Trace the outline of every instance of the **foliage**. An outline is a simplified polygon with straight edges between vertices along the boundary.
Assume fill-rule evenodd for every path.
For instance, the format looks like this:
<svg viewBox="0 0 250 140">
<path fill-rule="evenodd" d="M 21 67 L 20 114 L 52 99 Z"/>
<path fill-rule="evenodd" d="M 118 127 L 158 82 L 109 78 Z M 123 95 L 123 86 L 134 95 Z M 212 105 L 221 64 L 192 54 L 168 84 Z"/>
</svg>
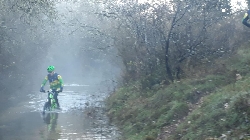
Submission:
<svg viewBox="0 0 250 140">
<path fill-rule="evenodd" d="M 109 97 L 106 102 L 109 115 L 116 124 L 118 124 L 124 135 L 124 139 L 136 140 L 148 137 L 156 138 L 161 131 L 161 129 L 170 127 L 175 124 L 177 128 L 169 138 L 172 139 L 205 139 L 211 137 L 219 137 L 223 134 L 226 134 L 228 138 L 232 138 L 238 139 L 244 134 L 248 134 L 250 128 L 248 124 L 250 113 L 249 106 L 250 88 L 249 84 L 250 82 L 249 73 L 246 69 L 246 64 L 249 60 L 249 52 L 247 47 L 243 46 L 228 59 L 218 60 L 218 64 L 211 69 L 210 69 L 213 74 L 209 74 L 202 78 L 192 78 L 184 79 L 168 85 L 161 85 L 156 89 L 148 89 L 143 91 L 139 88 L 140 82 L 135 82 L 120 89 Z M 236 82 L 235 78 L 235 71 L 241 73 L 244 78 Z M 224 67 L 215 67 L 220 65 L 224 63 Z M 228 69 L 222 73 L 219 73 L 226 68 Z"/>
<path fill-rule="evenodd" d="M 116 31 L 114 42 L 122 59 L 123 63 L 125 67 L 124 72 L 124 78 L 126 83 L 130 80 L 141 79 L 154 75 L 158 75 L 162 74 L 162 78 L 166 81 L 172 81 L 185 77 L 184 69 L 186 69 L 184 65 L 185 61 L 202 61 L 209 55 L 213 54 L 213 58 L 216 55 L 220 56 L 224 53 L 228 53 L 229 49 L 228 50 L 229 45 L 224 45 L 224 42 L 227 43 L 230 36 L 227 38 L 221 38 L 218 46 L 211 43 L 211 39 L 215 39 L 219 38 L 214 36 L 213 28 L 221 28 L 216 24 L 226 16 L 230 16 L 231 10 L 230 2 L 228 0 L 218 1 L 216 0 L 212 2 L 208 1 L 191 1 L 187 0 L 183 1 L 176 0 L 168 2 L 151 2 L 139 3 L 136 1 L 113 1 L 105 1 L 105 5 L 106 7 L 104 16 L 108 18 L 112 18 L 114 26 L 116 27 L 111 29 Z M 150 89 L 153 83 L 147 83 L 143 80 L 142 80 Z M 220 49 L 227 50 L 222 53 L 217 49 Z M 158 84 L 162 81 L 155 81 L 154 84 Z M 120 38 L 126 38 L 125 40 Z"/>
<path fill-rule="evenodd" d="M 122 128 L 126 136 L 129 135 L 136 137 L 134 138 L 126 137 L 126 139 L 137 139 L 141 138 L 147 134 L 152 134 L 151 136 L 155 137 L 161 128 L 166 125 L 170 125 L 175 123 L 182 118 L 188 114 L 189 108 L 185 102 L 189 102 L 193 101 L 196 103 L 200 97 L 204 96 L 205 92 L 204 89 L 212 91 L 214 90 L 214 85 L 207 85 L 202 83 L 195 88 L 191 86 L 191 83 L 187 82 L 188 83 L 179 82 L 157 91 L 158 92 L 147 91 L 150 96 L 143 96 L 142 93 L 138 92 L 138 89 L 132 88 L 131 90 L 130 86 L 121 89 L 115 93 L 110 96 L 107 102 L 107 108 L 109 108 L 109 114 L 112 119 L 116 120 L 115 122 L 119 124 L 119 126 L 123 126 Z M 207 80 L 207 81 L 212 78 L 210 76 Z M 201 85 L 209 86 L 206 88 Z M 202 91 L 198 93 L 198 91 Z"/>
</svg>

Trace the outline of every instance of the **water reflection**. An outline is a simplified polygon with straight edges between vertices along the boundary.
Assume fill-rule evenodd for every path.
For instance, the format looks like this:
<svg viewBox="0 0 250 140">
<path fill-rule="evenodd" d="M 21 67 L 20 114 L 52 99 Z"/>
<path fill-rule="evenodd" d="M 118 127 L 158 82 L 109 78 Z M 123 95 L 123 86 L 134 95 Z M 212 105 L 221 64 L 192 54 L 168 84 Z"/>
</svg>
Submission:
<svg viewBox="0 0 250 140">
<path fill-rule="evenodd" d="M 41 132 L 40 134 L 43 139 L 45 138 L 46 139 L 60 139 L 60 135 L 61 131 L 59 126 L 58 128 L 57 120 L 58 120 L 59 113 L 46 113 L 42 115 L 43 120 L 46 125 L 46 131 Z"/>
<path fill-rule="evenodd" d="M 44 128 L 40 129 L 40 134 L 39 134 L 42 139 L 52 140 L 65 139 L 93 140 L 118 140 L 119 133 L 116 127 L 110 124 L 109 124 L 107 116 L 105 115 L 103 99 L 106 97 L 106 94 L 102 92 L 96 92 L 88 90 L 87 86 L 78 86 L 73 85 L 66 87 L 63 93 L 60 93 L 58 97 L 61 105 L 61 110 L 56 112 L 47 112 L 42 116 L 42 120 L 44 124 Z M 30 101 L 28 105 L 32 112 L 41 112 L 47 95 L 42 94 L 38 94 L 34 93 L 35 96 L 29 95 Z"/>
<path fill-rule="evenodd" d="M 0 113 L 0 140 L 66 140 L 118 140 L 119 132 L 115 126 L 109 124 L 108 118 L 105 114 L 103 99 L 105 98 L 106 94 L 102 92 L 93 91 L 87 90 L 88 86 L 76 86 L 74 87 L 66 87 L 64 92 L 59 95 L 59 101 L 60 101 L 62 110 L 55 112 L 46 112 L 43 116 L 42 111 L 43 106 L 47 99 L 47 95 L 37 92 L 33 92 L 27 95 L 27 100 L 19 103 L 9 108 L 4 112 Z"/>
</svg>

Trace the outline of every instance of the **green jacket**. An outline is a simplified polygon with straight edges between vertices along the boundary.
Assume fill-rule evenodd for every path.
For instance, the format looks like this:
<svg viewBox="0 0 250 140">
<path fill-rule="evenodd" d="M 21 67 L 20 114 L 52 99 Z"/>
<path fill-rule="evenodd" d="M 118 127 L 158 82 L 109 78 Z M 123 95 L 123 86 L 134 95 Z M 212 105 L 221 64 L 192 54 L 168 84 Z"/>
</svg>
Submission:
<svg viewBox="0 0 250 140">
<path fill-rule="evenodd" d="M 52 74 L 54 75 L 49 74 L 46 76 L 42 83 L 41 87 L 46 86 L 44 85 L 48 82 L 46 81 L 49 81 L 50 87 L 50 89 L 54 90 L 61 89 L 59 88 L 63 87 L 63 81 L 61 75 L 60 75 L 56 73 Z"/>
</svg>

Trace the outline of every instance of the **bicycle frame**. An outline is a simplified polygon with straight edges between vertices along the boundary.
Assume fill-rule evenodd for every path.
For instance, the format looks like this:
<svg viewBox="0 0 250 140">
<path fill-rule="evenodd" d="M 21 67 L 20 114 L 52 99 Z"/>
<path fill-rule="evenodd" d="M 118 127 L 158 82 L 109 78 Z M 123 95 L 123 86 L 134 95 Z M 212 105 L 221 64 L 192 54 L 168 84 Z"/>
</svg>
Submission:
<svg viewBox="0 0 250 140">
<path fill-rule="evenodd" d="M 54 96 L 55 93 L 51 91 L 47 91 L 49 95 L 48 94 L 49 98 L 47 99 L 47 103 L 46 101 L 43 108 L 43 113 L 46 111 L 52 111 L 56 109 L 57 109 L 56 99 L 55 101 Z"/>
<path fill-rule="evenodd" d="M 50 104 L 50 111 L 57 108 L 57 106 L 56 102 L 54 98 L 54 93 L 53 92 L 49 92 L 49 98 L 50 102 L 49 100 Z"/>
</svg>

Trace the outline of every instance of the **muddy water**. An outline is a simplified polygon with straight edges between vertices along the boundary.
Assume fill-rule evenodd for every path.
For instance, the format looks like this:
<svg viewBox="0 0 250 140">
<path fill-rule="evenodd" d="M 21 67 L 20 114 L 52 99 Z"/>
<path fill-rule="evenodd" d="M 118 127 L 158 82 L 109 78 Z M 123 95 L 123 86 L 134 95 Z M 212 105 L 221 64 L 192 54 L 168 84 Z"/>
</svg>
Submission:
<svg viewBox="0 0 250 140">
<path fill-rule="evenodd" d="M 61 108 L 61 110 L 53 112 L 47 112 L 43 115 L 41 112 L 42 108 L 47 97 L 46 93 L 33 92 L 27 95 L 27 101 L 19 103 L 9 108 L 5 112 L 1 113 L 0 118 L 0 140 L 118 140 L 119 132 L 116 127 L 109 123 L 107 116 L 105 114 L 104 109 L 103 100 L 106 96 L 106 94 L 99 91 L 93 90 L 89 86 L 85 85 L 65 85 L 64 92 L 60 93 L 58 97 Z"/>
</svg>

